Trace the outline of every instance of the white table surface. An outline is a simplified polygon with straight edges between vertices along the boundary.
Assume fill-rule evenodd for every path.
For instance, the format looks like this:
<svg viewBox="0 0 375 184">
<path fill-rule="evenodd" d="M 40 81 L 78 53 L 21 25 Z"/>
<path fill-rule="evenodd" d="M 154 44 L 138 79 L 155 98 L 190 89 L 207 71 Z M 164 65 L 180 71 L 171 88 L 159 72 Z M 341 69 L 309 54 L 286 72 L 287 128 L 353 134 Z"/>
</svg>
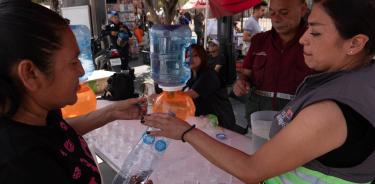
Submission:
<svg viewBox="0 0 375 184">
<path fill-rule="evenodd" d="M 155 184 L 233 184 L 242 183 L 241 181 L 213 165 L 197 152 L 193 148 L 190 144 L 175 140 L 171 140 L 168 148 L 162 159 L 150 177 Z M 94 150 L 93 151 L 107 163 L 117 172 L 120 170 L 123 162 L 134 146 L 135 146 L 147 127 L 141 124 L 139 120 L 117 120 L 102 127 L 86 135 L 85 138 Z M 253 144 L 251 139 L 247 137 L 226 129 L 224 129 L 227 139 L 222 142 L 250 154 L 255 152 L 255 147 Z M 113 102 L 108 101 L 98 100 L 97 105 L 97 109 Z M 191 118 L 188 123 L 197 123 L 197 118 Z"/>
</svg>

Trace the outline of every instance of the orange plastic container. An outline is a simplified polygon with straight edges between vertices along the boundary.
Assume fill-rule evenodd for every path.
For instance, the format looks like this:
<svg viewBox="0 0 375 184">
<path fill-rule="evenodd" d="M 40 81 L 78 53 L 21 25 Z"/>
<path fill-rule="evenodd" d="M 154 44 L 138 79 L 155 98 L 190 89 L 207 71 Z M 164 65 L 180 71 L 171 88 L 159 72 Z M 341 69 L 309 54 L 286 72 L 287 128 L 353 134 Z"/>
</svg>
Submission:
<svg viewBox="0 0 375 184">
<path fill-rule="evenodd" d="M 173 112 L 179 119 L 186 120 L 190 117 L 194 117 L 195 115 L 195 106 L 193 101 L 190 96 L 181 91 L 163 91 L 162 94 L 158 96 L 153 105 L 153 112 L 160 112 L 164 113 Z"/>
<path fill-rule="evenodd" d="M 77 101 L 76 103 L 72 105 L 68 105 L 63 108 L 62 109 L 62 113 L 64 118 L 70 118 L 86 114 L 95 110 L 96 110 L 96 96 L 94 92 L 85 84 L 81 84 L 79 89 L 77 93 Z"/>
</svg>

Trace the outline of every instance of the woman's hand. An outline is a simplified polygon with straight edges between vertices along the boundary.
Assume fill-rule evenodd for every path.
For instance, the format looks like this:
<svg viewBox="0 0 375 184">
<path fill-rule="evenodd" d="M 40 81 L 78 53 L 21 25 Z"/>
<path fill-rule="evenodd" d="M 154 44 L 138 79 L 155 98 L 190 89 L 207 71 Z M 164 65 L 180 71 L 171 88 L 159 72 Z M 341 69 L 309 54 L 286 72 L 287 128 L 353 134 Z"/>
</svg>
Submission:
<svg viewBox="0 0 375 184">
<path fill-rule="evenodd" d="M 135 176 L 132 176 L 129 182 L 129 184 L 142 184 L 142 183 L 144 179 L 145 178 L 143 178 L 139 176 L 133 175 Z M 147 180 L 143 183 L 146 184 L 153 184 L 152 180 Z"/>
<path fill-rule="evenodd" d="M 146 114 L 147 110 L 147 102 L 146 98 L 132 98 L 126 100 L 118 101 L 113 104 L 111 104 L 110 111 L 114 120 L 123 120 L 138 119 L 145 114 Z"/>
<path fill-rule="evenodd" d="M 167 137 L 173 139 L 180 140 L 183 133 L 191 127 L 188 123 L 173 116 L 169 114 L 163 113 L 155 113 L 153 114 L 144 116 L 143 123 L 148 126 L 156 128 L 161 130 L 159 130 L 150 132 L 150 135 Z"/>
</svg>

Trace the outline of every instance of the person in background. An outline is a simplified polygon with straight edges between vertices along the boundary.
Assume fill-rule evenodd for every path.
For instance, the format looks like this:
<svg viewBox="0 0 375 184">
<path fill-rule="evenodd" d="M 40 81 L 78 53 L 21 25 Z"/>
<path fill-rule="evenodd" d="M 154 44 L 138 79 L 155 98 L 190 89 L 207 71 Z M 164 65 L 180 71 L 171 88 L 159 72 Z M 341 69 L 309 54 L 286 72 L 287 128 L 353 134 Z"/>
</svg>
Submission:
<svg viewBox="0 0 375 184">
<path fill-rule="evenodd" d="M 142 40 L 144 35 L 144 31 L 139 23 L 138 25 L 136 25 L 134 30 L 134 34 L 137 39 L 138 43 L 141 44 L 143 40 Z"/>
<path fill-rule="evenodd" d="M 184 25 L 189 25 L 190 24 L 190 20 L 185 16 L 186 15 L 182 13 L 184 12 L 180 12 L 179 20 L 179 24 Z"/>
<path fill-rule="evenodd" d="M 192 98 L 196 107 L 196 116 L 204 115 L 213 114 L 217 116 L 219 121 L 219 125 L 223 127 L 243 134 L 246 133 L 244 128 L 240 127 L 235 124 L 235 118 L 232 106 L 228 98 L 228 97 L 225 85 L 220 79 L 215 71 L 208 67 L 207 60 L 207 56 L 206 52 L 202 46 L 193 43 L 192 48 L 192 62 L 190 66 L 191 70 L 191 77 L 187 83 L 185 90 L 188 95 Z"/>
<path fill-rule="evenodd" d="M 204 23 L 203 25 L 204 20 L 204 16 L 202 12 L 200 12 L 194 16 L 194 30 L 197 35 L 197 44 L 203 44 L 204 30 Z"/>
<path fill-rule="evenodd" d="M 154 136 L 162 136 L 185 141 L 192 145 L 197 151 L 214 164 L 246 183 L 285 184 L 317 183 L 328 184 L 341 184 L 364 183 L 370 184 L 375 178 L 375 115 L 373 111 L 375 107 L 374 101 L 369 99 L 375 99 L 375 83 L 371 79 L 375 77 L 375 63 L 372 59 L 375 55 L 375 25 L 373 21 L 375 17 L 375 0 L 315 0 L 311 14 L 308 19 L 309 27 L 299 41 L 304 47 L 303 51 L 306 64 L 311 68 L 322 73 L 309 76 L 300 87 L 294 99 L 275 116 L 271 131 L 272 138 L 253 154 L 249 155 L 219 142 L 185 122 L 165 114 L 153 114 L 144 117 L 144 124 L 158 129 L 147 133 Z M 357 17 L 362 17 L 360 22 Z M 273 16 L 279 16 L 277 12 Z"/>
<path fill-rule="evenodd" d="M 208 63 L 209 68 L 210 68 L 216 71 L 218 74 L 222 82 L 223 81 L 225 85 L 226 83 L 226 76 L 227 66 L 225 57 L 220 51 L 220 45 L 218 40 L 214 39 L 209 42 L 208 47 L 209 56 Z"/>
<path fill-rule="evenodd" d="M 0 98 L 0 184 L 34 183 L 75 184 L 101 183 L 100 173 L 88 146 L 82 136 L 88 132 L 117 119 L 138 119 L 144 111 L 137 104 L 146 101 L 141 98 L 117 102 L 86 115 L 66 120 L 62 118 L 60 109 L 65 106 L 74 104 L 77 99 L 77 91 L 79 87 L 79 77 L 83 75 L 84 71 L 78 57 L 80 52 L 73 33 L 65 20 L 54 12 L 40 5 L 27 1 L 0 1 L 0 34 L 5 35 L 0 37 Z M 29 44 L 14 44 L 22 42 Z"/>
<path fill-rule="evenodd" d="M 189 23 L 190 24 L 192 20 L 192 18 L 191 14 L 187 11 L 186 12 L 185 11 L 183 15 L 188 19 Z"/>
<path fill-rule="evenodd" d="M 245 21 L 243 29 L 244 30 L 243 35 L 243 39 L 242 54 L 244 57 L 247 53 L 249 49 L 252 36 L 253 36 L 258 33 L 262 32 L 262 29 L 259 24 L 259 19 L 263 17 L 265 14 L 267 10 L 268 6 L 267 2 L 263 1 L 261 1 L 261 2 L 254 6 L 252 16 L 251 16 Z"/>
<path fill-rule="evenodd" d="M 239 26 L 238 27 L 238 22 L 236 21 L 234 22 L 233 23 L 233 28 L 234 32 L 232 33 L 236 34 L 241 33 L 241 30 Z"/>
<path fill-rule="evenodd" d="M 132 36 L 132 34 L 128 27 L 120 21 L 118 12 L 113 11 L 110 15 L 110 19 L 109 24 L 104 28 L 109 32 L 110 36 L 111 44 L 113 48 L 118 50 L 120 54 L 121 62 L 121 70 L 126 70 L 130 68 L 129 66 L 129 62 L 130 58 L 129 51 L 130 47 L 129 40 Z M 118 44 L 118 43 L 119 37 L 121 41 L 121 45 Z"/>
<path fill-rule="evenodd" d="M 270 110 L 278 111 L 282 109 L 293 97 L 298 86 L 306 76 L 314 72 L 305 64 L 303 54 L 303 47 L 298 41 L 307 28 L 306 23 L 303 18 L 307 9 L 306 4 L 304 0 L 271 0 L 269 10 L 273 27 L 270 31 L 259 33 L 252 37 L 251 46 L 243 62 L 243 69 L 241 75 L 234 85 L 233 91 L 236 96 L 248 95 L 245 107 L 245 117 L 251 126 L 250 118 L 250 114 L 257 111 Z"/>
</svg>

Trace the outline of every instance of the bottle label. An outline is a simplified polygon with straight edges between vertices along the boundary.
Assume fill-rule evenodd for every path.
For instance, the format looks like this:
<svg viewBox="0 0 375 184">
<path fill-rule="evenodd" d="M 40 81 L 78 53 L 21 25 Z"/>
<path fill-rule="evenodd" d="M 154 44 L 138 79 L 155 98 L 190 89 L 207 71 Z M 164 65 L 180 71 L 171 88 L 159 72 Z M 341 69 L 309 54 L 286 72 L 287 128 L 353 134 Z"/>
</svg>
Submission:
<svg viewBox="0 0 375 184">
<path fill-rule="evenodd" d="M 161 152 L 165 150 L 166 150 L 167 146 L 167 143 L 163 140 L 159 140 L 157 141 L 156 141 L 155 145 L 155 149 L 159 152 Z"/>
</svg>

